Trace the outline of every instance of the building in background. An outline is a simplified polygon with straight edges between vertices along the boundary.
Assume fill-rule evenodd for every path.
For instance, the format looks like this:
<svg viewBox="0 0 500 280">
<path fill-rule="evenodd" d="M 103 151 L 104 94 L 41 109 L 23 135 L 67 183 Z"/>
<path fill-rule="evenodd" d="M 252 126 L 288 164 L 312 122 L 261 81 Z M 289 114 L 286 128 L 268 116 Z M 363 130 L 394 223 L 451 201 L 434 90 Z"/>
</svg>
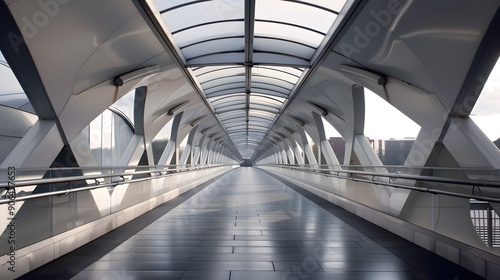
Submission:
<svg viewBox="0 0 500 280">
<path fill-rule="evenodd" d="M 382 156 L 381 160 L 384 165 L 403 165 L 415 141 L 414 138 L 406 138 L 404 139 L 393 139 L 385 140 L 385 145 L 383 158 Z"/>
<path fill-rule="evenodd" d="M 407 137 L 403 139 L 397 139 L 391 138 L 387 140 L 381 139 L 369 139 L 370 144 L 384 165 L 403 165 L 416 139 L 412 137 Z M 346 141 L 341 137 L 330 137 L 328 140 L 340 164 L 344 164 L 345 151 L 345 147 Z"/>
<path fill-rule="evenodd" d="M 384 165 L 403 165 L 415 141 L 415 137 L 407 137 L 403 139 L 397 139 L 391 138 L 387 140 L 379 139 L 369 139 L 370 144 Z"/>
<path fill-rule="evenodd" d="M 345 140 L 341 137 L 330 137 L 328 140 L 338 160 L 341 165 L 344 164 L 345 152 Z"/>
</svg>

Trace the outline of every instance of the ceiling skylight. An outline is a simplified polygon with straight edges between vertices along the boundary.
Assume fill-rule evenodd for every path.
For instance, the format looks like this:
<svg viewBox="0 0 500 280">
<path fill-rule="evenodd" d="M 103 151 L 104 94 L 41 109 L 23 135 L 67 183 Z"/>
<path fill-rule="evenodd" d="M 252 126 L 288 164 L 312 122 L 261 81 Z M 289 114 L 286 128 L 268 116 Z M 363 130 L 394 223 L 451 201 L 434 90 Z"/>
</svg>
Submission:
<svg viewBox="0 0 500 280">
<path fill-rule="evenodd" d="M 269 129 L 294 91 L 297 83 L 313 62 L 311 61 L 329 32 L 345 0 L 315 0 L 309 1 L 287 0 L 248 0 L 244 1 L 224 0 L 203 1 L 155 0 L 156 6 L 181 53 L 185 61 L 185 66 L 191 69 L 194 76 L 198 81 L 205 96 L 212 106 L 214 113 L 225 128 L 234 144 L 240 152 L 243 158 L 251 158 L 261 143 Z"/>
</svg>

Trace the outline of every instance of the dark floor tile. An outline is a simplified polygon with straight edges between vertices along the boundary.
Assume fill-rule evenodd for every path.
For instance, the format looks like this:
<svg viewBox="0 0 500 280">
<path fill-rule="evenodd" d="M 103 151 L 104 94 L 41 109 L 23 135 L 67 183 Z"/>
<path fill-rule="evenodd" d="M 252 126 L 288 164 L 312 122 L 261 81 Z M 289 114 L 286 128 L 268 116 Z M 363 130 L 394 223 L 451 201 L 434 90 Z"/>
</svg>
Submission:
<svg viewBox="0 0 500 280">
<path fill-rule="evenodd" d="M 302 261 L 296 262 L 273 262 L 275 270 L 276 271 L 289 271 L 293 272 L 296 271 L 300 271 L 308 273 L 317 272 L 322 272 L 323 270 L 319 263 L 312 258 L 310 257 L 305 257 Z"/>
<path fill-rule="evenodd" d="M 118 271 L 95 271 L 87 270 L 80 273 L 74 277 L 70 280 L 105 280 L 103 279 L 112 280 L 166 280 L 164 279 L 173 280 L 183 280 L 185 272 L 183 271 L 124 271 L 126 270 Z M 64 279 L 63 277 L 58 279 Z"/>
<path fill-rule="evenodd" d="M 183 280 L 229 280 L 230 278 L 230 271 L 186 271 L 182 279 Z M 169 280 L 167 277 L 165 280 Z"/>
<path fill-rule="evenodd" d="M 283 271 L 267 272 L 245 271 L 235 271 L 231 272 L 231 280 L 292 280 L 299 279 L 322 280 L 416 280 L 410 274 L 403 272 L 311 272 L 300 270 L 295 271 Z"/>
<path fill-rule="evenodd" d="M 292 184 L 288 186 L 256 169 L 237 169 L 225 176 L 231 176 L 226 185 L 212 185 L 200 191 L 188 199 L 176 199 L 148 213 L 116 230 L 49 264 L 26 275 L 21 279 L 69 279 L 76 274 L 75 279 L 172 279 L 235 280 L 312 279 L 316 280 L 329 279 L 385 279 L 478 279 L 476 275 L 458 266 L 364 220 Z"/>
</svg>

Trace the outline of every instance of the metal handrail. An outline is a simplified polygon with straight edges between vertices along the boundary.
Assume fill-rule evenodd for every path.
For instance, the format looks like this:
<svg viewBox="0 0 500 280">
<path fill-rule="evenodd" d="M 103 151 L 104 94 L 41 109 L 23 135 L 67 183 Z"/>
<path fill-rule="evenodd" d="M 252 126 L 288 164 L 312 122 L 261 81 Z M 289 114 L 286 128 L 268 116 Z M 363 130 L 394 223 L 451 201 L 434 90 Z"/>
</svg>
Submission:
<svg viewBox="0 0 500 280">
<path fill-rule="evenodd" d="M 216 164 L 199 164 L 195 165 L 191 164 L 186 164 L 184 165 L 139 165 L 131 166 L 127 165 L 123 166 L 111 166 L 113 165 L 105 166 L 94 166 L 72 167 L 62 167 L 40 168 L 16 168 L 17 171 L 28 172 L 42 171 L 40 172 L 54 171 L 77 170 L 98 170 L 121 169 L 139 169 L 137 168 L 145 169 L 149 168 L 150 169 L 154 168 L 159 169 L 167 169 L 167 168 L 183 166 L 190 167 L 205 167 L 220 166 Z M 6 168 L 2 168 L 0 171 L 8 170 Z M 167 170 L 172 170 L 171 168 Z"/>
<path fill-rule="evenodd" d="M 500 181 L 472 180 L 468 180 L 434 176 L 414 175 L 408 174 L 386 173 L 363 171 L 339 169 L 320 168 L 300 166 L 288 165 L 278 165 L 275 164 L 267 166 L 287 167 L 286 168 L 303 170 L 308 171 L 318 171 L 323 172 L 322 175 L 330 175 L 324 172 L 335 173 L 342 173 L 354 175 L 364 175 L 376 177 L 383 177 L 391 179 L 395 178 L 412 180 L 421 181 L 428 181 L 440 183 L 458 184 L 462 185 L 479 186 L 495 188 L 500 188 Z M 498 171 L 500 177 L 500 170 L 496 169 L 487 170 L 483 169 L 466 169 L 449 169 L 447 170 L 466 171 Z M 356 167 L 373 168 L 379 168 L 385 166 L 358 166 Z M 425 168 L 415 168 L 418 169 L 427 169 Z M 374 182 L 380 182 L 378 181 L 373 181 Z"/>
<path fill-rule="evenodd" d="M 262 164 L 264 165 L 287 166 L 294 167 L 298 167 L 311 168 L 318 169 L 318 167 L 324 167 L 329 168 L 336 167 L 343 168 L 343 170 L 349 170 L 345 168 L 352 168 L 356 169 L 363 168 L 389 168 L 408 169 L 431 170 L 436 170 L 440 171 L 444 170 L 451 171 L 495 171 L 500 172 L 500 169 L 496 168 L 474 167 L 422 167 L 414 166 L 392 165 L 342 165 L 314 164 Z M 330 171 L 333 169 L 329 169 Z"/>
<path fill-rule="evenodd" d="M 266 166 L 271 166 L 303 171 L 330 177 L 348 180 L 368 183 L 398 188 L 413 190 L 435 194 L 440 194 L 464 198 L 500 203 L 500 198 L 496 197 L 474 194 L 476 187 L 495 188 L 500 188 L 500 181 L 476 180 L 470 180 L 431 176 L 404 174 L 386 173 L 363 171 L 326 168 L 320 168 L 312 166 L 308 167 L 301 165 L 293 165 L 267 164 Z M 472 187 L 471 193 L 458 192 L 440 189 L 435 186 L 430 185 L 426 186 L 416 186 L 395 183 L 391 181 L 393 179 L 402 179 L 411 180 L 417 182 L 454 184 L 459 185 Z M 448 170 L 465 171 L 498 171 L 500 176 L 500 170 L 496 169 L 464 168 L 444 168 Z M 375 168 L 388 167 L 386 166 L 351 166 L 349 167 Z M 374 180 L 377 178 L 389 178 L 387 182 L 379 180 Z M 361 176 L 367 176 L 372 178 L 370 179 L 362 178 Z M 412 167 L 398 166 L 401 168 L 410 168 Z M 329 167 L 340 167 L 338 165 Z M 414 167 L 418 169 L 428 169 L 422 168 Z"/>
<path fill-rule="evenodd" d="M 43 197 L 64 195 L 70 193 L 96 189 L 107 187 L 114 187 L 118 185 L 127 184 L 161 178 L 170 176 L 183 171 L 190 171 L 217 167 L 228 166 L 226 165 L 221 164 L 217 165 L 194 165 L 188 168 L 162 169 L 157 169 L 109 174 L 101 174 L 81 176 L 75 176 L 52 178 L 29 180 L 25 180 L 15 181 L 15 188 L 36 185 L 42 185 L 58 183 L 69 183 L 77 181 L 92 180 L 95 182 L 84 187 L 68 188 L 64 190 L 52 191 L 42 193 L 25 195 L 26 196 L 16 196 L 15 199 L 0 199 L 0 205 L 15 201 L 23 201 Z M 100 183 L 97 179 L 111 178 L 109 177 L 119 177 L 123 180 L 109 183 Z M 149 174 L 153 174 L 154 172 L 157 175 L 146 178 L 130 179 L 128 180 L 124 178 L 127 176 Z M 159 167 L 164 168 L 173 166 L 127 166 L 126 169 L 149 168 Z M 10 189 L 7 183 L 0 183 L 0 188 Z M 123 165 L 122 167 L 112 167 L 115 169 L 123 169 Z M 75 170 L 80 168 L 70 168 L 68 169 Z M 55 169 L 47 169 L 44 171 L 50 171 Z M 43 171 L 41 168 L 35 171 Z M 100 167 L 93 167 L 96 169 L 100 169 Z M 28 169 L 19 169 L 25 171 Z"/>
<path fill-rule="evenodd" d="M 73 176 L 66 177 L 48 178 L 25 180 L 15 180 L 15 187 L 23 187 L 27 186 L 71 182 L 75 181 L 92 180 L 114 177 L 122 177 L 126 176 L 148 174 L 166 172 L 172 173 L 187 170 L 187 171 L 212 167 L 219 166 L 222 165 L 206 165 L 196 166 L 195 164 L 194 168 L 185 168 L 165 169 L 165 167 L 174 167 L 172 166 L 129 166 L 107 167 L 94 167 L 72 168 L 62 168 L 40 169 L 17 169 L 16 172 L 37 171 L 45 172 L 52 171 L 75 170 L 95 170 L 120 169 L 157 168 L 159 167 L 163 169 L 154 169 L 139 171 L 124 172 L 120 173 L 100 174 L 91 175 Z M 9 182 L 0 182 L 0 188 L 9 188 Z"/>
</svg>

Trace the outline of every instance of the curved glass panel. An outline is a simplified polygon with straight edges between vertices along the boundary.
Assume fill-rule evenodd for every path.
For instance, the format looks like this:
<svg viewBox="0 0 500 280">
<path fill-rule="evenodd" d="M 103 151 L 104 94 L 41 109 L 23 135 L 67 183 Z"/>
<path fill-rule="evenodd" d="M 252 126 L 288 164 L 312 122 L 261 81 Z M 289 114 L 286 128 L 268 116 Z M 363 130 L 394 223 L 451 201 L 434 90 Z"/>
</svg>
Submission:
<svg viewBox="0 0 500 280">
<path fill-rule="evenodd" d="M 234 37 L 243 36 L 244 22 L 242 21 L 238 21 L 220 22 L 198 26 L 173 34 L 173 36 L 180 48 L 197 42 L 209 40 L 219 38 Z"/>
<path fill-rule="evenodd" d="M 196 70 L 194 70 L 194 72 L 197 76 L 198 80 L 200 83 L 204 83 L 211 80 L 219 79 L 223 77 L 232 76 L 241 76 L 245 74 L 245 68 L 243 67 L 221 67 L 213 66 L 211 67 L 203 67 L 199 68 Z"/>
<path fill-rule="evenodd" d="M 212 104 L 213 108 L 217 110 L 217 109 L 221 109 L 226 108 L 226 109 L 230 106 L 241 105 L 245 105 L 245 99 L 241 100 L 236 100 L 230 101 L 220 102 L 216 104 Z"/>
<path fill-rule="evenodd" d="M 247 114 L 243 111 L 230 111 L 228 112 L 227 112 L 219 114 L 219 117 L 222 118 L 226 118 L 239 117 L 243 116 L 243 117 Z"/>
<path fill-rule="evenodd" d="M 216 114 L 229 111 L 236 110 L 243 110 L 245 109 L 245 105 L 244 103 L 242 104 L 237 104 L 233 105 L 223 106 L 218 107 L 215 111 Z"/>
<path fill-rule="evenodd" d="M 252 75 L 263 76 L 268 76 L 291 83 L 295 84 L 298 80 L 304 71 L 297 68 L 289 67 L 279 67 L 265 66 L 256 67 L 252 68 Z"/>
<path fill-rule="evenodd" d="M 221 78 L 209 80 L 201 84 L 203 88 L 209 88 L 215 86 L 222 85 L 220 84 L 235 83 L 245 83 L 245 76 L 243 75 L 233 75 L 235 76 L 224 77 L 226 76 L 221 77 Z"/>
<path fill-rule="evenodd" d="M 243 124 L 245 122 L 240 122 L 242 123 L 229 125 L 226 128 L 230 135 L 231 137 L 231 133 L 234 132 L 246 132 L 247 125 Z"/>
<path fill-rule="evenodd" d="M 266 38 L 255 38 L 254 43 L 254 52 L 266 52 L 279 53 L 286 49 L 287 53 L 293 56 L 301 58 L 305 60 L 310 60 L 315 52 L 315 48 L 300 44 L 292 42 L 281 40 Z"/>
<path fill-rule="evenodd" d="M 252 93 L 251 97 L 254 98 L 262 98 L 263 101 L 268 102 L 275 103 L 279 103 L 282 105 L 286 100 L 286 98 L 271 96 L 263 94 L 253 93 Z"/>
<path fill-rule="evenodd" d="M 245 90 L 245 83 L 243 82 L 238 82 L 234 83 L 229 83 L 215 86 L 208 88 L 204 90 L 206 95 L 208 95 L 223 92 L 223 91 L 227 92 L 240 91 L 237 93 L 243 93 Z"/>
<path fill-rule="evenodd" d="M 283 96 L 283 95 L 287 97 L 290 93 L 291 89 L 285 88 L 275 85 L 268 83 L 262 83 L 254 81 L 252 83 L 251 91 L 254 92 L 265 94 L 266 94 L 267 91 L 270 95 L 270 92 L 274 92 L 274 95 Z"/>
<path fill-rule="evenodd" d="M 256 9 L 255 16 L 256 20 L 261 20 L 263 19 L 289 23 L 306 27 L 322 33 L 326 33 L 332 24 L 336 17 L 335 13 L 312 6 L 301 3 L 289 1 L 269 0 L 256 0 Z"/>
<path fill-rule="evenodd" d="M 323 7 L 336 12 L 339 12 L 345 4 L 346 2 L 346 0 L 311 0 L 303 1 L 301 0 L 297 2 L 305 2 L 319 6 Z"/>
<path fill-rule="evenodd" d="M 267 66 L 261 68 L 267 68 L 272 69 L 272 70 L 281 72 L 286 73 L 290 75 L 296 76 L 297 79 L 303 74 L 304 68 L 289 67 L 281 66 Z"/>
<path fill-rule="evenodd" d="M 243 125 L 246 126 L 245 122 L 243 120 L 239 119 L 237 119 L 233 121 L 232 120 L 228 121 L 224 121 L 224 125 L 226 128 L 230 128 L 231 127 Z M 241 122 L 243 121 L 243 123 Z"/>
<path fill-rule="evenodd" d="M 252 87 L 251 90 L 251 92 L 255 94 L 256 93 L 262 94 L 274 97 L 283 98 L 288 98 L 289 94 L 289 93 L 280 92 L 266 89 L 257 87 Z"/>
<path fill-rule="evenodd" d="M 245 94 L 239 93 L 241 94 L 234 94 L 223 96 L 221 96 L 207 99 L 214 105 L 226 103 L 230 103 L 236 101 L 240 102 L 246 100 L 246 98 Z"/>
<path fill-rule="evenodd" d="M 211 54 L 204 56 L 194 58 L 190 59 L 186 62 L 188 66 L 192 66 L 208 64 L 227 64 L 240 63 L 245 60 L 244 59 L 244 52 L 245 51 L 241 50 L 236 52 L 223 53 Z"/>
<path fill-rule="evenodd" d="M 264 76 L 258 75 L 252 75 L 252 83 L 268 84 L 272 86 L 277 86 L 286 89 L 290 90 L 293 88 L 294 84 L 285 80 L 280 79 L 275 77 Z"/>
<path fill-rule="evenodd" d="M 244 111 L 238 110 L 240 111 L 235 111 L 231 112 L 231 111 L 219 114 L 219 117 L 224 125 L 234 123 L 238 124 L 240 122 L 246 119 L 246 114 Z"/>
<path fill-rule="evenodd" d="M 249 121 L 261 122 L 269 124 L 272 123 L 272 119 L 268 118 L 264 118 L 256 116 L 251 115 L 250 117 L 249 115 Z"/>
<path fill-rule="evenodd" d="M 248 137 L 255 138 L 263 137 L 265 134 L 265 132 L 257 131 L 252 131 L 252 133 L 247 135 L 247 132 L 235 132 L 231 134 L 231 137 L 234 139 L 238 139 L 238 137 L 243 138 L 243 137 L 246 138 Z"/>
<path fill-rule="evenodd" d="M 275 23 L 259 21 L 255 21 L 255 37 L 271 37 L 280 39 L 287 40 L 295 41 L 299 43 L 315 47 L 315 48 L 319 46 L 325 35 L 314 31 L 303 28 L 296 26 L 288 25 L 285 23 Z"/>
<path fill-rule="evenodd" d="M 283 103 L 278 101 L 274 99 L 261 96 L 257 96 L 251 95 L 250 98 L 250 103 L 253 104 L 260 104 L 268 106 L 279 109 L 282 107 Z"/>
<path fill-rule="evenodd" d="M 309 60 L 300 57 L 292 56 L 288 54 L 282 53 L 269 53 L 264 52 L 260 53 L 254 53 L 254 63 L 260 64 L 264 63 L 279 64 L 292 66 L 309 67 Z"/>
<path fill-rule="evenodd" d="M 245 89 L 241 87 L 237 87 L 239 88 L 234 88 L 218 91 L 217 91 L 206 93 L 207 98 L 221 97 L 233 94 L 238 94 L 242 93 Z"/>
<path fill-rule="evenodd" d="M 272 119 L 266 119 L 268 120 L 260 119 L 253 119 L 251 116 L 249 119 L 249 124 L 257 124 L 261 126 L 267 126 L 267 127 L 272 123 Z"/>
<path fill-rule="evenodd" d="M 234 94 L 225 96 L 221 96 L 210 98 L 208 98 L 208 102 L 209 101 L 213 104 L 219 103 L 222 102 L 229 102 L 233 100 L 239 100 L 247 98 L 245 97 L 247 96 L 243 93 L 238 93 L 240 94 Z"/>
<path fill-rule="evenodd" d="M 221 118 L 221 122 L 223 123 L 226 128 L 226 129 L 232 126 L 239 125 L 246 126 L 245 115 L 238 117 L 225 118 Z M 227 123 L 228 120 L 239 120 L 236 122 Z"/>
<path fill-rule="evenodd" d="M 279 113 L 279 108 L 277 108 L 261 104 L 257 104 L 253 103 L 251 105 L 250 103 L 250 108 L 253 109 L 266 111 L 270 112 Z"/>
<path fill-rule="evenodd" d="M 244 1 L 232 1 L 231 5 L 226 5 L 227 1 L 199 1 L 189 5 L 181 6 L 176 6 L 179 8 L 172 9 L 165 12 L 163 17 L 171 32 L 174 33 L 187 27 L 218 21 L 221 21 L 233 19 L 243 19 L 244 7 Z"/>
<path fill-rule="evenodd" d="M 252 108 L 249 112 L 251 115 L 260 116 L 260 117 L 273 119 L 275 116 L 275 114 L 263 111 L 257 110 L 252 110 Z"/>
<path fill-rule="evenodd" d="M 252 156 L 266 134 L 307 68 L 311 66 L 311 60 L 334 24 L 340 9 L 345 5 L 345 0 L 314 0 L 310 1 L 294 0 L 285 1 L 275 0 L 255 0 L 255 9 L 246 9 L 245 1 L 225 0 L 202 0 L 196 1 L 168 0 L 154 0 L 173 39 L 185 61 L 185 66 L 190 68 L 215 113 L 244 158 Z M 245 24 L 245 19 L 248 15 L 254 20 L 249 24 Z"/>
<path fill-rule="evenodd" d="M 255 148 L 259 146 L 259 142 L 257 141 L 253 141 L 244 139 L 246 140 L 236 141 L 234 141 L 236 146 L 239 147 L 248 147 Z"/>
<path fill-rule="evenodd" d="M 247 137 L 243 137 L 241 138 L 232 138 L 232 139 L 235 144 L 244 145 L 248 144 L 257 145 L 260 143 L 259 139 L 250 139 Z"/>
<path fill-rule="evenodd" d="M 199 1 L 197 0 L 196 1 L 190 0 L 169 0 L 167 1 L 155 1 L 156 6 L 159 11 L 163 11 L 169 9 L 171 9 L 178 6 L 183 5 L 187 3 L 194 3 Z"/>
<path fill-rule="evenodd" d="M 202 43 L 195 44 L 182 48 L 182 52 L 185 58 L 189 59 L 219 52 L 239 51 L 244 50 L 244 41 L 243 37 L 239 38 L 228 38 L 206 41 Z"/>
</svg>

